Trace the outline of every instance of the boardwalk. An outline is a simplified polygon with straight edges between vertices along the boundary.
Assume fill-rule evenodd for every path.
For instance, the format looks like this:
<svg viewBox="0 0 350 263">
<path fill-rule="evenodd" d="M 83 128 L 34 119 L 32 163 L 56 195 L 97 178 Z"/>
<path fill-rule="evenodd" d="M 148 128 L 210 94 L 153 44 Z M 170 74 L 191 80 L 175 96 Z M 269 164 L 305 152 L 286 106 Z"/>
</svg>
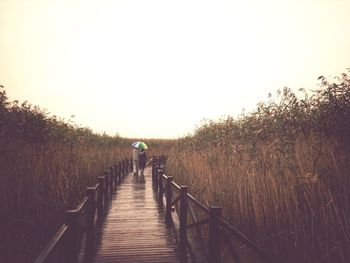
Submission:
<svg viewBox="0 0 350 263">
<path fill-rule="evenodd" d="M 159 200 L 157 193 L 152 189 L 151 168 L 146 168 L 144 176 L 134 176 L 130 174 L 124 178 L 124 180 L 113 195 L 112 201 L 107 209 L 105 218 L 102 223 L 101 228 L 97 230 L 97 237 L 98 243 L 97 252 L 93 262 L 101 262 L 105 263 L 112 262 L 206 262 L 205 258 L 201 249 L 197 246 L 192 244 L 190 249 L 187 248 L 185 253 L 179 248 L 179 244 L 177 235 L 178 231 L 177 224 L 167 224 L 163 204 Z"/>
<path fill-rule="evenodd" d="M 105 171 L 103 176 L 98 177 L 98 182 L 92 187 L 86 188 L 86 195 L 76 209 L 65 211 L 65 223 L 61 226 L 35 261 L 35 263 L 70 263 L 147 262 L 167 262 L 171 263 L 211 262 L 264 262 L 276 263 L 282 261 L 275 258 L 262 249 L 255 241 L 250 239 L 221 217 L 221 207 L 203 205 L 194 197 L 188 193 L 188 186 L 179 185 L 173 181 L 171 176 L 166 176 L 164 172 L 165 156 L 153 159 L 152 168 L 146 168 L 144 176 L 135 176 L 129 173 L 131 166 L 130 160 L 124 160 Z M 151 182 L 153 176 L 154 188 Z"/>
</svg>

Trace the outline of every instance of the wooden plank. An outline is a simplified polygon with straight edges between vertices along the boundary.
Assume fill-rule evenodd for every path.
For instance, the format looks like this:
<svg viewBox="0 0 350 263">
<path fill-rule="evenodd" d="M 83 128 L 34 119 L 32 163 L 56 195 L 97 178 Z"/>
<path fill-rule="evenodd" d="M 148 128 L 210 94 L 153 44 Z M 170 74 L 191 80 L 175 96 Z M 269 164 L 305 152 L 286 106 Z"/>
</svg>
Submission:
<svg viewBox="0 0 350 263">
<path fill-rule="evenodd" d="M 160 204 L 158 195 L 152 188 L 151 168 L 146 168 L 143 176 L 136 176 L 129 174 L 124 180 L 112 197 L 112 201 L 108 208 L 106 215 L 101 224 L 101 228 L 96 230 L 98 247 L 93 262 L 102 262 L 106 263 L 111 262 L 184 262 L 207 262 L 202 250 L 198 244 L 191 244 L 190 249 L 182 250 L 180 249 L 178 237 L 178 226 L 166 223 L 166 213 L 164 204 Z"/>
</svg>

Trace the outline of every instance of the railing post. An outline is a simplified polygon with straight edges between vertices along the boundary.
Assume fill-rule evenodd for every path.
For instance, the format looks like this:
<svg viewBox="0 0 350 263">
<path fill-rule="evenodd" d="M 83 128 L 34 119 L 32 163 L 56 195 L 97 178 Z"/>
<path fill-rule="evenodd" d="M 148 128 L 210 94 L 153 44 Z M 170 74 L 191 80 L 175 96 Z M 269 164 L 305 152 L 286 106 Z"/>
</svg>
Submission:
<svg viewBox="0 0 350 263">
<path fill-rule="evenodd" d="M 105 177 L 104 183 L 105 181 L 104 190 L 104 204 L 107 204 L 108 200 L 109 190 L 109 186 L 108 171 L 104 171 L 104 179 Z"/>
<path fill-rule="evenodd" d="M 124 178 L 125 174 L 125 169 L 126 171 L 125 166 L 126 168 L 125 160 L 122 160 L 122 175 Z"/>
<path fill-rule="evenodd" d="M 166 197 L 166 216 L 169 220 L 171 218 L 172 198 L 172 176 L 168 176 L 167 178 Z"/>
<path fill-rule="evenodd" d="M 132 172 L 133 170 L 133 157 L 132 159 L 131 157 L 130 161 L 129 165 L 130 164 L 129 168 L 129 172 Z"/>
<path fill-rule="evenodd" d="M 117 185 L 118 179 L 118 164 L 115 164 L 114 167 L 114 174 L 113 178 L 114 182 L 114 185 Z"/>
<path fill-rule="evenodd" d="M 154 186 L 155 184 L 155 179 L 156 165 L 155 157 L 153 155 L 152 164 L 152 182 Z"/>
<path fill-rule="evenodd" d="M 209 255 L 209 263 L 220 263 L 221 261 L 221 241 L 220 236 L 219 221 L 222 211 L 222 207 L 210 206 L 209 209 L 209 239 L 208 243 Z"/>
<path fill-rule="evenodd" d="M 121 174 L 122 168 L 122 163 L 120 162 L 118 162 L 118 183 L 122 182 L 121 181 L 121 176 L 122 178 Z"/>
<path fill-rule="evenodd" d="M 122 162 L 119 162 L 118 165 L 118 181 L 120 184 L 122 177 Z"/>
<path fill-rule="evenodd" d="M 180 243 L 181 247 L 184 247 L 187 243 L 187 211 L 186 196 L 188 191 L 188 187 L 186 186 L 181 186 L 180 191 L 181 191 L 180 195 L 180 214 L 179 218 L 180 224 Z"/>
<path fill-rule="evenodd" d="M 102 214 L 104 205 L 104 186 L 105 182 L 104 184 L 105 178 L 103 176 L 99 176 L 101 177 L 98 177 L 98 182 L 100 185 L 98 193 L 98 201 L 97 199 L 98 205 L 97 203 L 98 207 L 98 213 L 101 214 Z"/>
<path fill-rule="evenodd" d="M 69 263 L 73 263 L 77 262 L 80 247 L 79 232 L 79 226 L 77 220 L 78 215 L 76 210 L 69 210 L 65 212 L 65 221 L 68 226 L 68 231 L 67 236 L 65 242 L 65 262 Z"/>
<path fill-rule="evenodd" d="M 156 168 L 156 176 L 155 174 L 156 178 L 156 187 L 158 188 L 156 188 L 158 192 L 159 182 L 159 166 L 157 163 Z"/>
<path fill-rule="evenodd" d="M 88 197 L 87 212 L 87 218 L 86 223 L 87 221 L 86 236 L 86 242 L 87 242 L 85 255 L 87 260 L 93 258 L 93 257 L 95 253 L 95 213 L 96 209 L 95 198 L 95 191 L 93 187 L 88 187 L 90 188 L 86 188 L 86 196 Z"/>
<path fill-rule="evenodd" d="M 158 169 L 158 188 L 159 186 L 158 193 L 160 198 L 162 198 L 164 193 L 163 182 L 163 176 L 164 170 L 160 169 Z"/>
<path fill-rule="evenodd" d="M 114 171 L 113 167 L 109 167 L 109 177 L 110 195 L 114 194 L 113 193 L 114 185 Z"/>
<path fill-rule="evenodd" d="M 159 156 L 158 160 L 158 164 L 160 168 L 163 168 L 162 157 L 163 156 Z"/>
</svg>

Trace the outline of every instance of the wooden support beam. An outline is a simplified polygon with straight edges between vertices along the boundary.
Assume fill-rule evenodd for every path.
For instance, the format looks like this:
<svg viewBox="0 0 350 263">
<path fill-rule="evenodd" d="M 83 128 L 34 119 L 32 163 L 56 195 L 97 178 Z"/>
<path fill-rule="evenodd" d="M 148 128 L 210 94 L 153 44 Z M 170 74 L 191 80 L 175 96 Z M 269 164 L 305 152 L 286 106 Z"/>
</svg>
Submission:
<svg viewBox="0 0 350 263">
<path fill-rule="evenodd" d="M 221 242 L 219 224 L 219 220 L 221 216 L 222 212 L 222 208 L 220 207 L 214 206 L 210 206 L 209 209 L 209 239 L 208 243 L 209 257 L 209 262 L 212 263 L 220 263 L 221 261 Z"/>
</svg>

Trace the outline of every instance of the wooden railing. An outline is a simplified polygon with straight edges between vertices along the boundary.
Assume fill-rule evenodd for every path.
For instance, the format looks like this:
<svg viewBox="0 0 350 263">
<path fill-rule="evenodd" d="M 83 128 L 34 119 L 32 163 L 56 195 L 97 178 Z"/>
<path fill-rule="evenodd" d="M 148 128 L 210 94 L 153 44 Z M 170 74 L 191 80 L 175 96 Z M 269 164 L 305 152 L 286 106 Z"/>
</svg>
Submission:
<svg viewBox="0 0 350 263">
<path fill-rule="evenodd" d="M 98 182 L 92 187 L 86 188 L 86 194 L 81 203 L 73 210 L 69 210 L 65 212 L 65 223 L 59 229 L 39 256 L 34 263 L 60 262 L 71 263 L 77 262 L 79 257 L 84 257 L 83 260 L 88 261 L 94 256 L 96 247 L 95 233 L 95 229 L 100 220 L 104 210 L 117 184 L 120 184 L 124 176 L 128 174 L 132 169 L 132 160 L 128 159 L 122 161 L 105 171 L 103 176 L 98 177 Z"/>
<path fill-rule="evenodd" d="M 187 186 L 179 185 L 172 181 L 172 177 L 165 175 L 164 170 L 166 159 L 164 156 L 159 157 L 153 157 L 152 179 L 154 188 L 156 189 L 160 198 L 165 199 L 167 220 L 173 220 L 172 214 L 175 210 L 179 224 L 179 234 L 180 246 L 185 248 L 188 244 L 188 234 L 190 229 L 200 241 L 201 245 L 207 256 L 209 262 L 214 263 L 218 263 L 223 261 L 228 262 L 271 262 L 275 263 L 280 262 L 263 249 L 253 240 L 249 238 L 221 217 L 222 208 L 215 206 L 206 206 L 199 202 L 196 198 L 189 194 Z M 253 252 L 255 260 L 246 260 L 250 255 L 240 255 L 236 248 L 238 243 L 242 246 L 249 248 L 249 253 Z"/>
</svg>

